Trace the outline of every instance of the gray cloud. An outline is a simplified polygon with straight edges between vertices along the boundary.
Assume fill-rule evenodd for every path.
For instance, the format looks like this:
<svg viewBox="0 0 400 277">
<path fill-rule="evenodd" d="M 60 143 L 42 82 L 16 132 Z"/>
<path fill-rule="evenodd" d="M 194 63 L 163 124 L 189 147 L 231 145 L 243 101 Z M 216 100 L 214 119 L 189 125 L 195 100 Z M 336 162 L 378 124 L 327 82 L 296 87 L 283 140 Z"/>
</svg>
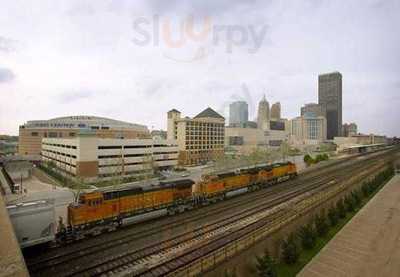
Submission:
<svg viewBox="0 0 400 277">
<path fill-rule="evenodd" d="M 396 26 L 400 26 L 400 1 L 386 0 L 314 1 L 234 0 L 139 0 L 133 1 L 59 0 L 56 5 L 52 0 L 44 0 L 40 7 L 27 1 L 23 10 L 17 1 L 8 1 L 0 11 L 1 25 L 8 32 L 0 35 L 0 56 L 3 66 L 18 70 L 18 79 L 10 70 L 4 75 L 13 87 L 0 86 L 0 102 L 9 97 L 5 91 L 18 92 L 15 103 L 0 109 L 10 120 L 0 126 L 7 132 L 18 132 L 18 124 L 32 118 L 32 102 L 26 103 L 23 99 L 41 94 L 40 113 L 34 116 L 40 118 L 52 117 L 56 113 L 102 113 L 132 121 L 165 128 L 165 112 L 173 107 L 192 117 L 209 105 L 226 113 L 229 102 L 241 99 L 248 101 L 254 117 L 257 104 L 265 91 L 270 102 L 281 101 L 284 116 L 289 118 L 298 116 L 301 105 L 307 102 L 317 102 L 317 74 L 337 70 L 343 73 L 343 121 L 358 123 L 361 132 L 373 132 L 400 136 L 400 126 L 397 121 L 400 116 L 399 106 L 400 38 Z M 172 36 L 176 41 L 180 36 L 179 23 L 189 15 L 194 15 L 195 23 L 200 25 L 205 15 L 210 16 L 214 25 L 257 26 L 268 26 L 266 37 L 257 53 L 249 54 L 246 47 L 237 47 L 229 54 L 222 39 L 218 46 L 188 39 L 183 48 L 166 48 L 159 33 L 160 44 L 140 47 L 132 43 L 132 21 L 137 17 L 152 19 L 155 14 L 171 21 Z M 178 62 L 190 60 L 199 48 L 204 46 L 207 55 L 190 63 Z M 151 24 L 144 26 L 154 38 Z M 175 59 L 167 59 L 165 54 Z M 130 108 L 121 109 L 125 105 Z"/>
<path fill-rule="evenodd" d="M 13 81 L 15 78 L 15 74 L 10 69 L 6 68 L 0 68 L 0 83 L 7 83 Z"/>
</svg>

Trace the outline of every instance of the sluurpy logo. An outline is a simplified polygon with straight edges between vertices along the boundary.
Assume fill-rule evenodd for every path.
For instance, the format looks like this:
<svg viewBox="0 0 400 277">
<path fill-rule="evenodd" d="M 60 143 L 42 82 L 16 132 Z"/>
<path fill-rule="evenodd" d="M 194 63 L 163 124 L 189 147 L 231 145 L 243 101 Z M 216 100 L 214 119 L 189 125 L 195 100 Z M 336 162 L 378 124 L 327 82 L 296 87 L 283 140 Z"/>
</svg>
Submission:
<svg viewBox="0 0 400 277">
<path fill-rule="evenodd" d="M 169 51 L 163 53 L 166 57 L 177 61 L 186 62 L 192 62 L 207 57 L 207 47 L 221 47 L 228 54 L 232 54 L 236 48 L 244 48 L 250 54 L 256 53 L 260 48 L 264 40 L 267 29 L 267 25 L 256 26 L 251 24 L 249 25 L 239 25 L 235 24 L 231 25 L 222 25 L 214 24 L 212 18 L 207 16 L 198 21 L 196 25 L 194 16 L 188 16 L 174 24 L 172 18 L 164 18 L 155 14 L 152 18 L 144 17 L 139 17 L 134 19 L 133 24 L 134 38 L 133 36 L 132 41 L 135 45 L 143 47 L 149 46 L 158 47 L 163 47 L 163 50 L 167 49 L 171 50 L 189 48 L 194 46 L 194 53 L 188 58 L 180 59 L 179 57 L 171 56 Z"/>
</svg>

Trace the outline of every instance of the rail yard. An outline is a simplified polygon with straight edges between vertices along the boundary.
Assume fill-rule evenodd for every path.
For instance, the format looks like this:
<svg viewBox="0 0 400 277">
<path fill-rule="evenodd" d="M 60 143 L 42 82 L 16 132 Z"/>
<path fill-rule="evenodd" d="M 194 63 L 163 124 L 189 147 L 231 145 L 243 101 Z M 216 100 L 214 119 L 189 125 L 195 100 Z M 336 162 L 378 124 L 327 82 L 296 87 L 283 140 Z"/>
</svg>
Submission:
<svg viewBox="0 0 400 277">
<path fill-rule="evenodd" d="M 154 276 L 169 275 L 195 275 L 206 271 L 272 232 L 302 213 L 306 212 L 342 190 L 348 185 L 366 178 L 385 167 L 392 158 L 392 152 L 397 149 L 390 149 L 370 154 L 353 157 L 299 175 L 297 179 L 291 180 L 210 205 L 194 209 L 184 213 L 121 228 L 117 231 L 86 239 L 56 248 L 50 249 L 37 248 L 26 251 L 25 256 L 28 267 L 32 276 L 105 276 L 114 274 L 135 276 L 142 275 Z"/>
</svg>

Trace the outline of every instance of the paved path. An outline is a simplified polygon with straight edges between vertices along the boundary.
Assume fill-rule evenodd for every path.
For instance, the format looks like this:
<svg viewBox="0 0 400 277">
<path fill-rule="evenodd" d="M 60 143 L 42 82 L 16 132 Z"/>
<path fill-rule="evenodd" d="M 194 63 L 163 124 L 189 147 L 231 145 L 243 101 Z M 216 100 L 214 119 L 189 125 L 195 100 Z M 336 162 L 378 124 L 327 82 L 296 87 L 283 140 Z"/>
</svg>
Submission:
<svg viewBox="0 0 400 277">
<path fill-rule="evenodd" d="M 400 276 L 400 175 L 397 175 L 372 199 L 352 219 L 321 251 L 297 276 L 302 277 L 338 277 L 343 276 L 374 277 L 378 276 L 387 277 L 396 277 Z"/>
</svg>

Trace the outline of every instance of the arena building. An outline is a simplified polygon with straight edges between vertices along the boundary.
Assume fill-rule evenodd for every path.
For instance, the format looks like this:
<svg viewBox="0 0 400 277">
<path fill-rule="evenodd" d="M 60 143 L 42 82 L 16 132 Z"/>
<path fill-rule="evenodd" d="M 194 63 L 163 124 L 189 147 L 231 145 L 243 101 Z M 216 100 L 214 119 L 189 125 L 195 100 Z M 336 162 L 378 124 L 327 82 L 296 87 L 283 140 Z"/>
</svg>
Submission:
<svg viewBox="0 0 400 277">
<path fill-rule="evenodd" d="M 97 137 L 95 133 L 80 133 L 74 138 L 43 138 L 42 143 L 42 160 L 45 162 L 52 162 L 56 169 L 71 176 L 81 178 L 87 181 L 107 180 L 115 177 L 122 178 L 130 177 L 148 174 L 157 169 L 161 170 L 172 168 L 177 165 L 178 155 L 178 147 L 175 143 L 160 139 L 123 139 L 101 138 Z"/>
<path fill-rule="evenodd" d="M 48 120 L 38 120 L 30 121 L 19 127 L 19 155 L 35 155 L 39 156 L 41 152 L 41 146 L 42 138 L 73 138 L 82 130 L 93 130 L 98 137 L 103 138 L 123 138 L 127 139 L 144 138 L 151 138 L 150 134 L 146 126 L 137 124 L 129 123 L 107 118 L 92 116 L 70 116 L 66 117 L 61 117 Z"/>
</svg>

